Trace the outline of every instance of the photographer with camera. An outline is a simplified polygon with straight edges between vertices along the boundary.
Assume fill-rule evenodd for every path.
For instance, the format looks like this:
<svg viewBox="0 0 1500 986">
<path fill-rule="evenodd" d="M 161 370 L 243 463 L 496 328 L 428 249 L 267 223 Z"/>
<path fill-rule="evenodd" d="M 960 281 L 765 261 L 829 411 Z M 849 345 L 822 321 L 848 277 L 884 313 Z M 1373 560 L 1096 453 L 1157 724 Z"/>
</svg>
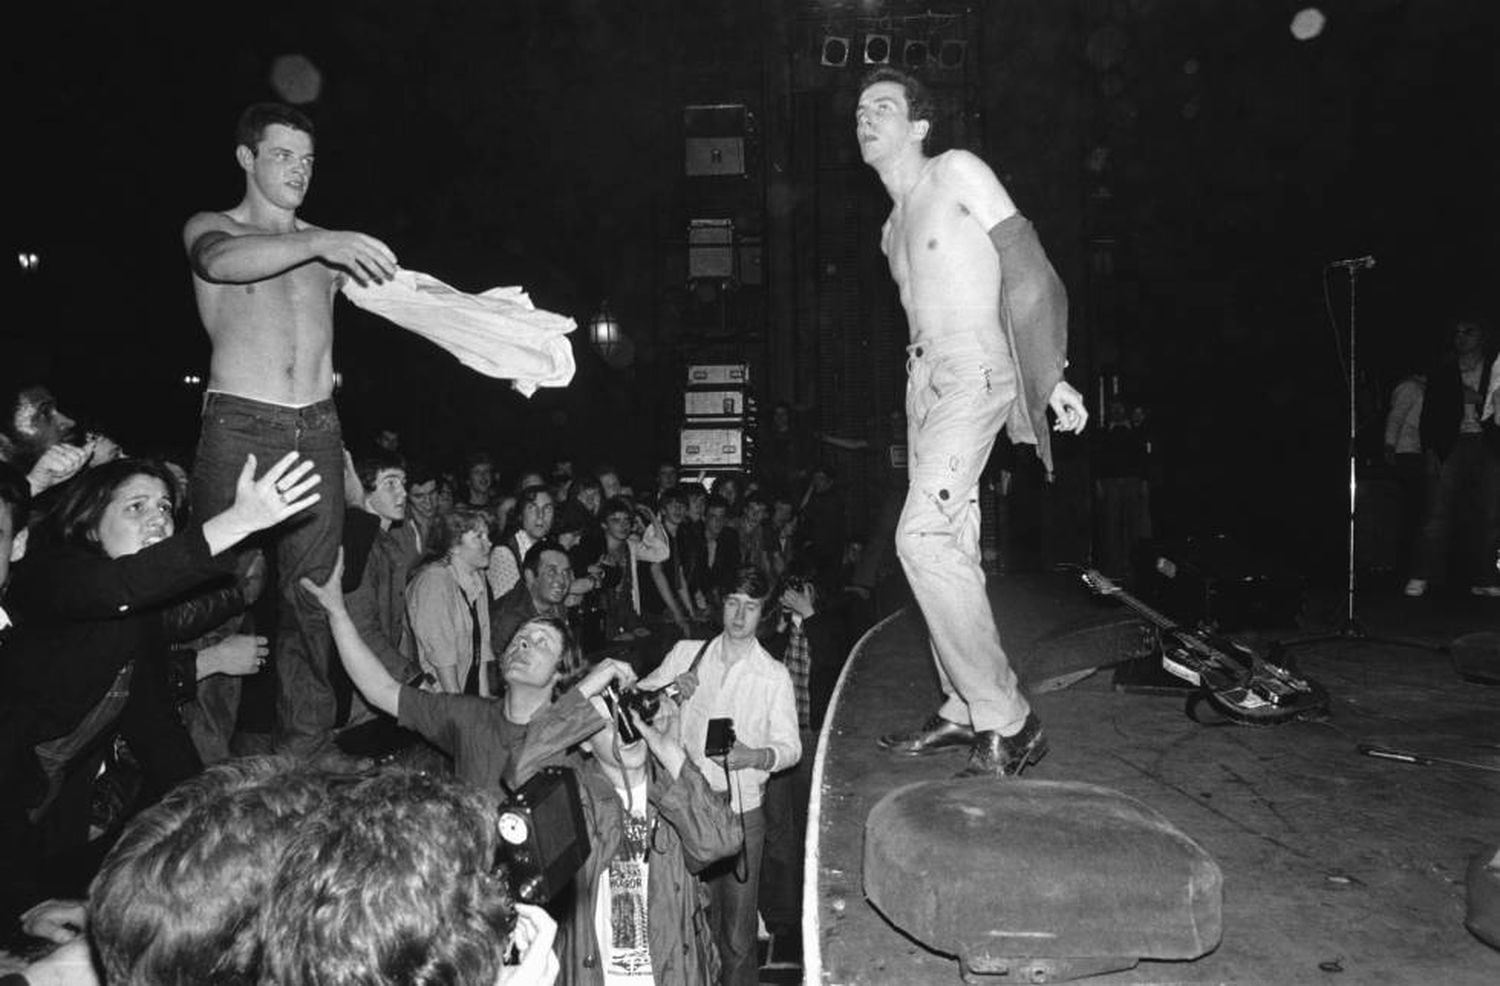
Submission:
<svg viewBox="0 0 1500 986">
<path fill-rule="evenodd" d="M 770 773 L 793 767 L 803 753 L 794 690 L 789 671 L 760 645 L 756 635 L 771 586 L 765 574 L 753 565 L 741 567 L 723 600 L 723 633 L 708 641 L 680 641 L 639 685 L 643 691 L 675 685 L 680 694 L 679 739 L 715 791 L 728 791 L 744 826 L 743 854 L 711 866 L 704 874 L 710 893 L 715 933 L 724 963 L 723 984 L 754 986 L 758 977 L 756 946 L 758 887 L 766 827 L 762 801 Z"/>
<path fill-rule="evenodd" d="M 354 685 L 371 706 L 396 717 L 400 725 L 415 731 L 453 758 L 457 777 L 494 796 L 502 794 L 501 782 L 514 786 L 524 782 L 536 769 L 601 728 L 605 720 L 588 702 L 611 684 L 629 688 L 636 678 L 628 663 L 604 659 L 570 688 L 582 665 L 576 644 L 565 622 L 544 616 L 521 625 L 499 658 L 505 693 L 497 700 L 478 696 L 428 693 L 396 681 L 360 637 L 348 615 L 340 589 L 342 555 L 328 582 L 321 586 L 304 577 L 301 585 L 328 611 L 336 649 Z"/>
<path fill-rule="evenodd" d="M 740 845 L 740 830 L 728 802 L 715 793 L 676 735 L 676 706 L 655 693 L 619 692 L 612 686 L 592 702 L 611 722 L 586 742 L 587 756 L 577 770 L 591 852 L 575 879 L 571 920 L 563 922 L 560 951 L 565 981 L 574 984 L 672 984 L 676 986 L 708 986 L 718 980 L 719 958 L 705 902 L 700 899 L 696 875 L 712 862 L 734 854 Z"/>
</svg>

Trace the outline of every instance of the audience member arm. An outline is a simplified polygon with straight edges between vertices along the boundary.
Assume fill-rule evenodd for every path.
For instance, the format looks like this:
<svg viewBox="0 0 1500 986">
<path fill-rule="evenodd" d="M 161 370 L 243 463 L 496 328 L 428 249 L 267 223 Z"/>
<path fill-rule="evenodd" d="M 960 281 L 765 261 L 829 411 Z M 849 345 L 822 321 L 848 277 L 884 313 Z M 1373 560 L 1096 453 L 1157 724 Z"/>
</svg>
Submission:
<svg viewBox="0 0 1500 986">
<path fill-rule="evenodd" d="M 340 658 L 351 680 L 362 696 L 372 706 L 395 717 L 399 715 L 400 684 L 386 670 L 374 653 L 361 639 L 345 605 L 341 584 L 343 569 L 342 548 L 329 579 L 322 586 L 305 577 L 301 579 L 301 586 L 320 603 L 328 614 L 331 632 Z"/>
</svg>

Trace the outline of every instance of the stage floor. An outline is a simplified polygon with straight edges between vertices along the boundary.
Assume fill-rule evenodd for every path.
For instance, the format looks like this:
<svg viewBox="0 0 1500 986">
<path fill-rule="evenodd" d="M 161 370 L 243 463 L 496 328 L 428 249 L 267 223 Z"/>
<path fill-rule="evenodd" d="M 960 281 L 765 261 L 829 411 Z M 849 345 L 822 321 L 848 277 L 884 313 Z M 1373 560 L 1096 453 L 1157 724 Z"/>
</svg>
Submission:
<svg viewBox="0 0 1500 986">
<path fill-rule="evenodd" d="M 1331 721 L 1264 728 L 1202 726 L 1184 716 L 1182 696 L 1116 691 L 1111 668 L 1032 700 L 1051 737 L 1051 752 L 1027 778 L 1095 783 L 1141 799 L 1212 854 L 1224 875 L 1223 940 L 1213 953 L 1191 962 L 1143 961 L 1133 970 L 1083 979 L 1088 983 L 1401 983 L 1488 984 L 1500 982 L 1500 957 L 1463 928 L 1465 866 L 1484 843 L 1500 840 L 1500 773 L 1453 766 L 1418 766 L 1363 756 L 1356 745 L 1371 743 L 1500 767 L 1500 689 L 1463 680 L 1443 653 L 1362 640 L 1338 639 L 1295 649 L 1303 671 L 1324 683 L 1334 699 Z M 847 664 L 818 749 L 804 919 L 807 983 L 916 984 L 958 982 L 957 961 L 930 951 L 888 924 L 864 897 L 861 874 L 864 824 L 869 808 L 893 787 L 952 774 L 963 764 L 959 754 L 917 759 L 892 758 L 874 744 L 880 733 L 921 720 L 938 706 L 939 695 L 920 620 L 907 608 L 866 633 Z M 1058 575 L 994 579 L 991 594 L 1006 646 L 1023 666 L 1038 637 L 1081 622 L 1097 621 L 1114 610 Z M 1371 631 L 1446 643 L 1460 634 L 1500 626 L 1500 603 L 1483 599 L 1407 600 L 1394 593 L 1360 602 Z"/>
</svg>

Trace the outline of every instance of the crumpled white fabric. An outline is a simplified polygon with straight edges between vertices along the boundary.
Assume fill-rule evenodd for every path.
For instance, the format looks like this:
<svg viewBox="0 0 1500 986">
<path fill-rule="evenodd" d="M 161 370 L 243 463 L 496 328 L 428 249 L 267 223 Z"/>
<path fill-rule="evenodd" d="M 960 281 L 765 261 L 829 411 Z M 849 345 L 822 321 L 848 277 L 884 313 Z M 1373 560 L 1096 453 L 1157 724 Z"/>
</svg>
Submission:
<svg viewBox="0 0 1500 986">
<path fill-rule="evenodd" d="M 536 309 L 523 289 L 516 287 L 496 287 L 475 295 L 464 293 L 429 275 L 400 268 L 392 279 L 380 284 L 361 285 L 347 277 L 342 292 L 352 303 L 415 333 L 452 353 L 465 365 L 489 377 L 512 380 L 514 388 L 528 398 L 540 387 L 564 387 L 572 380 L 576 369 L 571 346 L 565 336 L 577 327 L 574 318 Z"/>
</svg>

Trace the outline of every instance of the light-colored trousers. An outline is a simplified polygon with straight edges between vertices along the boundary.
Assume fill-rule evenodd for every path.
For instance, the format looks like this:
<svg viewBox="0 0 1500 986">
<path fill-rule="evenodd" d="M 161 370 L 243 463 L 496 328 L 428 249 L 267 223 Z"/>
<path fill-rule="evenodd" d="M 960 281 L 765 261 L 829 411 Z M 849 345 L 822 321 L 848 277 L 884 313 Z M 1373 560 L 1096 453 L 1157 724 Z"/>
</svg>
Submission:
<svg viewBox="0 0 1500 986">
<path fill-rule="evenodd" d="M 1019 730 L 1030 710 L 1003 650 L 986 591 L 980 551 L 979 480 L 997 436 L 1016 397 L 1017 379 L 1012 361 L 976 350 L 909 346 L 907 394 L 909 489 L 896 534 L 897 550 L 911 588 L 927 624 L 933 654 L 945 700 L 938 714 L 947 720 L 1009 735 Z"/>
</svg>

